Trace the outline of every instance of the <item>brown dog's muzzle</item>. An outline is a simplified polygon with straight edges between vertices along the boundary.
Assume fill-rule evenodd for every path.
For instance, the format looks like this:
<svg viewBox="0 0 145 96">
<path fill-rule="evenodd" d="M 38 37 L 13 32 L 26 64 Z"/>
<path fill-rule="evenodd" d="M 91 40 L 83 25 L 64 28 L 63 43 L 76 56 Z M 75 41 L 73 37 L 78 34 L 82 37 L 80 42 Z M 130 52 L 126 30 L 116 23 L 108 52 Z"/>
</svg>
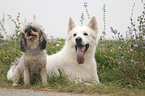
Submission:
<svg viewBox="0 0 145 96">
<path fill-rule="evenodd" d="M 35 32 L 31 29 L 27 30 L 25 33 L 25 37 L 27 40 L 31 40 L 37 37 L 38 33 L 39 32 Z"/>
</svg>

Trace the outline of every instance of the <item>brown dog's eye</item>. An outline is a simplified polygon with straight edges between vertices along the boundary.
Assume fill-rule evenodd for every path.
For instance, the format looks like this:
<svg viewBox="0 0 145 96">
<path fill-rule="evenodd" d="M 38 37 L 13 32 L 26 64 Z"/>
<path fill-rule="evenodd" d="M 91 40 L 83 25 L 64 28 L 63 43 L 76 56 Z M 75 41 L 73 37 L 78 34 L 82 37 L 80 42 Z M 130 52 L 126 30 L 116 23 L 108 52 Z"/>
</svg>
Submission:
<svg viewBox="0 0 145 96">
<path fill-rule="evenodd" d="M 34 28 L 31 29 L 35 32 L 36 32 L 36 29 Z"/>
<path fill-rule="evenodd" d="M 25 33 L 29 30 L 28 29 L 24 31 L 26 32 Z"/>
</svg>

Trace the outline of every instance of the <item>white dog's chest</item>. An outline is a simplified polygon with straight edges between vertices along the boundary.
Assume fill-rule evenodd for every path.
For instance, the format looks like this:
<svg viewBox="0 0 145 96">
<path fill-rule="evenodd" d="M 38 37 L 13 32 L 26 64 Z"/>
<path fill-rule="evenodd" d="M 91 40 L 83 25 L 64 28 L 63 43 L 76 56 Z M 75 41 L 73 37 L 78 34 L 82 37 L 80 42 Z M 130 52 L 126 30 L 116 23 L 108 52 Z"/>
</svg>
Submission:
<svg viewBox="0 0 145 96">
<path fill-rule="evenodd" d="M 90 69 L 89 71 L 89 66 L 87 69 L 86 66 L 82 65 L 77 65 L 79 66 L 72 66 L 70 67 L 66 66 L 62 67 L 64 68 L 64 71 L 65 75 L 69 76 L 69 78 L 73 79 L 77 79 L 81 81 L 83 79 L 85 81 L 89 81 L 89 78 L 91 78 L 91 74 L 92 74 Z"/>
</svg>

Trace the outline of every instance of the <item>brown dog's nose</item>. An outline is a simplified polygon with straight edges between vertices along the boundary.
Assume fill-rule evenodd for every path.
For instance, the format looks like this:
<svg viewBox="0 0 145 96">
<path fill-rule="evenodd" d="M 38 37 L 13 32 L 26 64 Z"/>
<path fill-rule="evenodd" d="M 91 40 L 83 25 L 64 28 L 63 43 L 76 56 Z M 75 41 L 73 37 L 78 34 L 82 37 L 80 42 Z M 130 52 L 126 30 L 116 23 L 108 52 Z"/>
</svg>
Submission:
<svg viewBox="0 0 145 96">
<path fill-rule="evenodd" d="M 32 30 L 30 29 L 26 32 L 29 34 L 30 34 Z"/>
</svg>

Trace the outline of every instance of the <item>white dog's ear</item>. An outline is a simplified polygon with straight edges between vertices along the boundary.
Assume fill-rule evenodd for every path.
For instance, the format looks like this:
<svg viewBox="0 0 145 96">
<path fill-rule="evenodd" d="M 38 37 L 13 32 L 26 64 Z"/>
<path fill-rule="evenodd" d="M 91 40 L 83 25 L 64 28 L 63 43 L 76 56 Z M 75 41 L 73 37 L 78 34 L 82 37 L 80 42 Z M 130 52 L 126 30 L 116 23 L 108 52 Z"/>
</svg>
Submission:
<svg viewBox="0 0 145 96">
<path fill-rule="evenodd" d="M 90 20 L 87 25 L 92 29 L 96 31 L 97 31 L 97 22 L 95 16 L 93 16 Z"/>
<path fill-rule="evenodd" d="M 76 25 L 74 21 L 73 21 L 71 17 L 69 18 L 68 27 L 68 32 L 72 30 Z"/>
</svg>

